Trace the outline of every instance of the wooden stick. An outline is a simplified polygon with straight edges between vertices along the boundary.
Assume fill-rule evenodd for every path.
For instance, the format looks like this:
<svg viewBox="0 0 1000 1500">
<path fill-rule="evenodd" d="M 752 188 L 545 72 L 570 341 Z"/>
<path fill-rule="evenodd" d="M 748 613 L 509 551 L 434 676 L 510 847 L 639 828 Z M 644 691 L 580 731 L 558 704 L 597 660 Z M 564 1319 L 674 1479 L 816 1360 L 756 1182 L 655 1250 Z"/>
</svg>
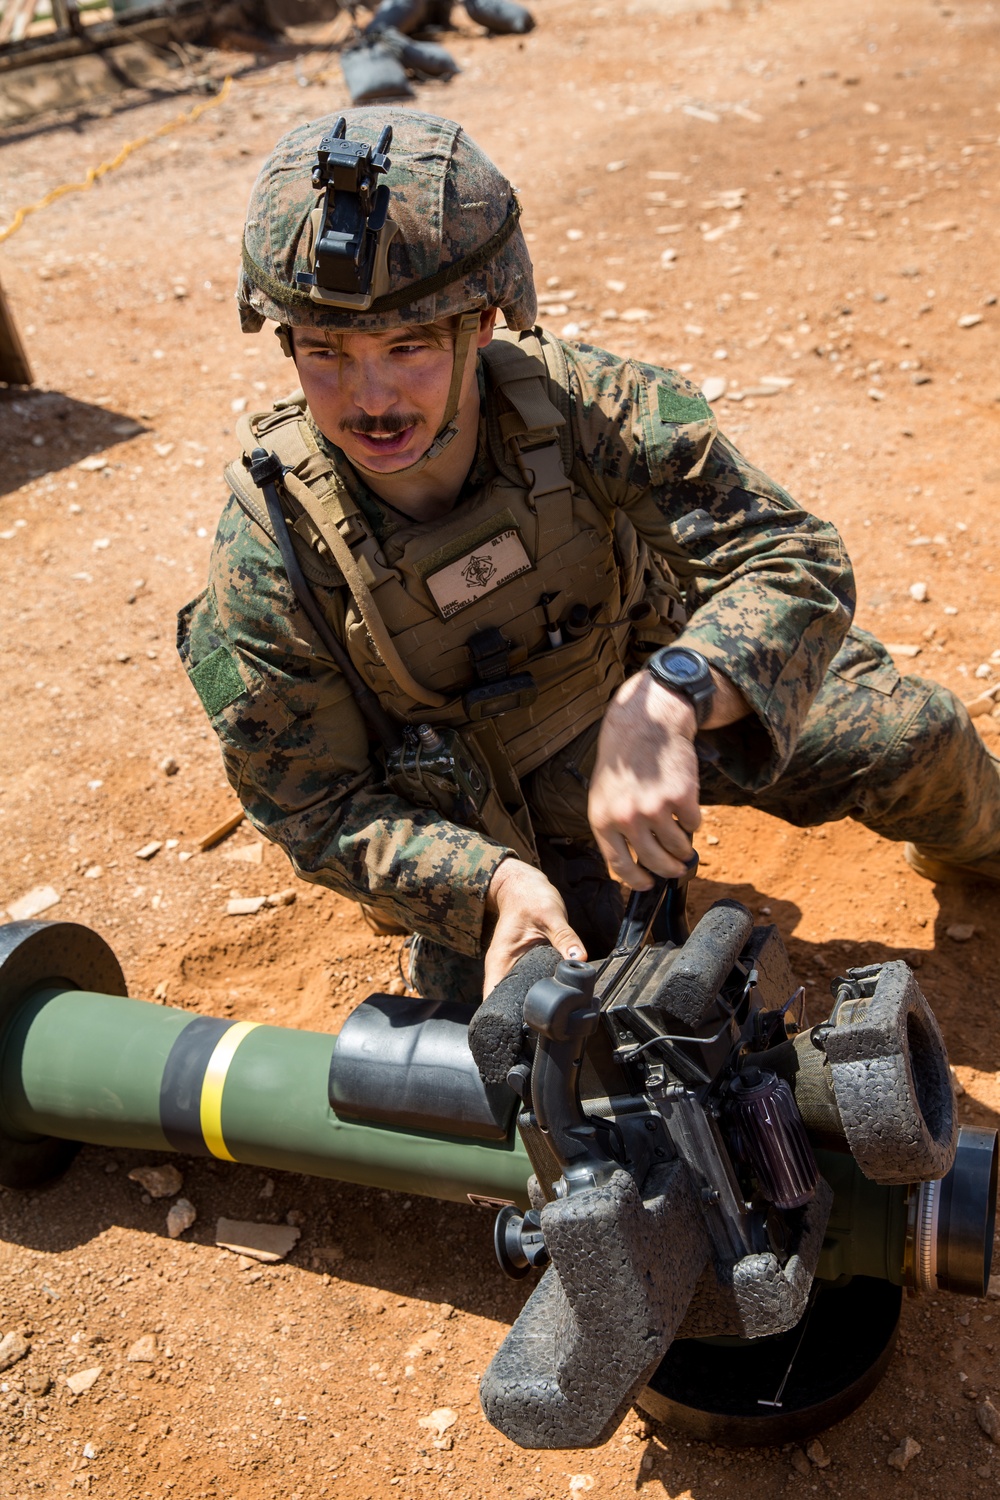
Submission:
<svg viewBox="0 0 1000 1500">
<path fill-rule="evenodd" d="M 245 814 L 241 808 L 239 811 L 232 814 L 202 837 L 196 841 L 199 851 L 204 852 L 222 840 L 237 827 L 244 820 Z"/>
</svg>

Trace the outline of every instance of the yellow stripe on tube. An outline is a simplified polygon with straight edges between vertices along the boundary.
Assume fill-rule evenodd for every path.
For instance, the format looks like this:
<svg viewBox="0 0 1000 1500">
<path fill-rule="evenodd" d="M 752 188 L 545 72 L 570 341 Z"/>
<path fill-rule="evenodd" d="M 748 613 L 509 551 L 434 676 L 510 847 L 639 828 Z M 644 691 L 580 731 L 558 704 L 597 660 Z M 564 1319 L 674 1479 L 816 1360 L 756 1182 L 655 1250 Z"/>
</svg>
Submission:
<svg viewBox="0 0 1000 1500">
<path fill-rule="evenodd" d="M 261 1023 L 253 1022 L 237 1022 L 223 1034 L 212 1053 L 205 1072 L 200 1099 L 200 1124 L 205 1144 L 212 1155 L 222 1160 L 236 1161 L 226 1146 L 222 1131 L 222 1100 L 227 1073 L 237 1050 L 247 1035 Z"/>
</svg>

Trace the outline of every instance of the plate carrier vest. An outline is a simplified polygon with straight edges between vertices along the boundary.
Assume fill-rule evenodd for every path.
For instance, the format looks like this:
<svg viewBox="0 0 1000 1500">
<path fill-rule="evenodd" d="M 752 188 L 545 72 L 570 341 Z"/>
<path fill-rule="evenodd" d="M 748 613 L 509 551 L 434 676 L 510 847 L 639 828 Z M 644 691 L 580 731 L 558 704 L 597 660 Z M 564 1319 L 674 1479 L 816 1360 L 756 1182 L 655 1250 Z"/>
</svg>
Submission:
<svg viewBox="0 0 1000 1500">
<path fill-rule="evenodd" d="M 517 334 L 502 329 L 484 350 L 486 438 L 498 474 L 439 522 L 411 521 L 379 543 L 305 415 L 301 392 L 262 414 L 244 416 L 236 427 L 244 458 L 226 468 L 226 478 L 243 509 L 274 539 L 262 495 L 247 473 L 251 452 L 262 445 L 275 452 L 287 470 L 280 491 L 293 543 L 307 579 L 341 596 L 331 622 L 357 668 L 387 710 L 403 724 L 444 726 L 458 730 L 488 767 L 509 813 L 513 813 L 530 855 L 535 847 L 518 782 L 598 720 L 624 678 L 650 652 L 674 639 L 685 622 L 679 592 L 659 562 L 654 564 L 624 513 L 609 503 L 574 465 L 568 368 L 560 345 L 539 331 Z M 585 625 L 572 639 L 558 625 L 579 604 L 586 608 Z M 505 820 L 493 818 L 497 836 L 511 842 Z"/>
</svg>

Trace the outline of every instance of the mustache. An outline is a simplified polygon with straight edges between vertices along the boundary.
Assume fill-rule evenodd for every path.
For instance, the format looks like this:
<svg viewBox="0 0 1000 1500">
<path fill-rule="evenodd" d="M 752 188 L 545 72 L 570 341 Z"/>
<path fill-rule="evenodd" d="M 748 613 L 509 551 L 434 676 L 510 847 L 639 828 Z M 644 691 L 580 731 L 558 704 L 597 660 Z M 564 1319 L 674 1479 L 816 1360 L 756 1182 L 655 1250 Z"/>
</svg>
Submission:
<svg viewBox="0 0 1000 1500">
<path fill-rule="evenodd" d="M 410 414 L 388 413 L 381 416 L 374 416 L 359 412 L 355 417 L 343 419 L 340 424 L 341 431 L 351 431 L 367 435 L 393 435 L 418 424 L 421 419 L 418 414 Z"/>
</svg>

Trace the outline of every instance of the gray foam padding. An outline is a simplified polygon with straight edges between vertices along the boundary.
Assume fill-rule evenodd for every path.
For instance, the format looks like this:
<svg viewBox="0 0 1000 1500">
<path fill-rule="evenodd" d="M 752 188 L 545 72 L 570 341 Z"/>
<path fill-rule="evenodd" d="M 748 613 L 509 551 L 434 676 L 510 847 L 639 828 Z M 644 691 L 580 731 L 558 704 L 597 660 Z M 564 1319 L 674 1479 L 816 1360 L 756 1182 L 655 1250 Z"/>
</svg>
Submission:
<svg viewBox="0 0 1000 1500">
<path fill-rule="evenodd" d="M 457 62 L 447 49 L 436 43 L 424 41 L 415 41 L 396 32 L 397 42 L 391 33 L 383 33 L 383 38 L 389 40 L 404 66 L 420 79 L 429 78 L 449 79 L 461 71 Z"/>
<path fill-rule="evenodd" d="M 764 926 L 754 926 L 740 960 L 757 971 L 757 983 L 754 993 L 756 999 L 767 1009 L 780 1009 L 792 996 L 798 987 L 784 943 L 776 926 L 771 924 Z"/>
<path fill-rule="evenodd" d="M 510 1069 L 519 1061 L 524 1050 L 523 1033 L 523 1008 L 528 991 L 538 980 L 552 976 L 560 959 L 559 952 L 550 945 L 542 944 L 531 949 L 519 959 L 511 971 L 482 1002 L 469 1022 L 469 1045 L 484 1083 L 488 1085 L 504 1082 Z"/>
<path fill-rule="evenodd" d="M 833 1200 L 833 1191 L 821 1177 L 814 1199 L 802 1210 L 797 1231 L 791 1243 L 791 1251 L 783 1266 L 772 1252 L 751 1254 L 733 1262 L 711 1261 L 703 1270 L 677 1338 L 734 1337 L 757 1338 L 777 1334 L 795 1326 L 805 1312 Z"/>
<path fill-rule="evenodd" d="M 694 1030 L 711 1014 L 721 989 L 752 932 L 753 918 L 748 909 L 736 901 L 722 900 L 713 904 L 700 920 L 670 965 L 657 988 L 643 995 L 643 1004 L 661 1013 L 668 1023 L 673 1020 Z"/>
<path fill-rule="evenodd" d="M 528 10 L 514 0 L 465 0 L 466 10 L 471 20 L 496 34 L 523 34 L 533 29 L 535 25 L 534 18 Z"/>
<path fill-rule="evenodd" d="M 940 1178 L 952 1168 L 957 1146 L 957 1108 L 945 1044 L 935 1018 L 907 964 L 895 960 L 882 966 L 872 999 L 856 1004 L 851 1020 L 826 1032 L 824 1040 L 836 1103 L 850 1149 L 866 1176 L 882 1185 L 906 1184 Z"/>
<path fill-rule="evenodd" d="M 552 1261 L 482 1378 L 479 1393 L 487 1420 L 523 1449 L 593 1447 L 607 1440 L 666 1352 L 682 1319 L 709 1250 L 701 1209 L 684 1165 L 675 1161 L 653 1169 L 642 1195 L 629 1173 L 616 1169 L 608 1183 L 543 1205 L 540 1220 Z"/>
</svg>

